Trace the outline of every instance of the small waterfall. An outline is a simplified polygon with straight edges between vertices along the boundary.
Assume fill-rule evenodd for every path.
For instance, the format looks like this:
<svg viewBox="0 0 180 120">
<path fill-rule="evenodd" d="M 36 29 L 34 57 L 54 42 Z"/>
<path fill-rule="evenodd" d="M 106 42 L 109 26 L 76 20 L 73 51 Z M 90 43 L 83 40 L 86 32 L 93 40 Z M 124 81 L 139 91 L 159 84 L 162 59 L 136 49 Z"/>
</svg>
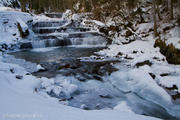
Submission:
<svg viewBox="0 0 180 120">
<path fill-rule="evenodd" d="M 90 47 L 93 46 L 91 47 L 96 46 L 102 47 L 106 46 L 106 42 L 104 38 L 97 36 L 98 37 L 94 37 L 80 38 L 71 38 L 70 40 L 73 46 L 81 46 Z"/>
<path fill-rule="evenodd" d="M 58 20 L 54 21 L 55 20 L 39 21 L 35 22 L 32 27 L 33 32 L 37 35 L 38 39 L 32 41 L 32 47 L 35 48 L 51 47 L 58 46 L 100 46 L 106 46 L 106 38 L 101 35 L 97 32 L 91 32 L 89 28 L 83 26 L 78 22 L 74 21 L 68 24 L 68 21 L 66 20 L 59 19 L 59 22 Z M 48 14 L 49 17 L 56 18 L 60 18 L 60 16 L 63 17 L 61 16 L 63 15 L 54 13 L 52 14 Z"/>
</svg>

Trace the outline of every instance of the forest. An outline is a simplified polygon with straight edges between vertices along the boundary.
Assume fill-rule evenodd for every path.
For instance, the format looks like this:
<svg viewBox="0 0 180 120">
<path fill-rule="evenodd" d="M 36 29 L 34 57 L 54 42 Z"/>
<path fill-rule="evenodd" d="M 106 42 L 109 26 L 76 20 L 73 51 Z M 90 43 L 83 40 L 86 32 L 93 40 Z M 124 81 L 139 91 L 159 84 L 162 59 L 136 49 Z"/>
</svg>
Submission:
<svg viewBox="0 0 180 120">
<path fill-rule="evenodd" d="M 20 0 L 21 6 L 22 11 L 38 13 L 51 12 L 62 12 L 68 9 L 72 10 L 75 13 L 89 12 L 93 13 L 93 17 L 98 20 L 105 22 L 108 17 L 114 18 L 118 16 L 120 17 L 124 17 L 125 20 L 133 20 L 138 14 L 140 17 L 140 22 L 145 22 L 143 19 L 143 15 L 142 4 L 143 0 L 97 0 L 48 0 Z M 157 21 L 161 21 L 162 20 L 166 21 L 177 20 L 180 24 L 180 1 L 178 0 L 147 0 L 149 1 L 149 5 L 153 8 L 152 13 L 153 14 L 154 28 L 155 35 L 158 36 L 157 25 Z M 162 16 L 162 12 L 166 14 L 166 16 Z M 174 13 L 175 9 L 177 14 Z"/>
</svg>

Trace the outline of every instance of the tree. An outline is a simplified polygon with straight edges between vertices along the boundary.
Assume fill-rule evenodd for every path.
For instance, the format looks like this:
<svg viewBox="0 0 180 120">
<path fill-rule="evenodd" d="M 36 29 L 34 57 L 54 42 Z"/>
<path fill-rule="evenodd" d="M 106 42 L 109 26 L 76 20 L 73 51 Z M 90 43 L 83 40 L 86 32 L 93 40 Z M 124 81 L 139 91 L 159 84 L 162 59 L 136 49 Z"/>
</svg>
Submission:
<svg viewBox="0 0 180 120">
<path fill-rule="evenodd" d="M 26 0 L 20 0 L 21 6 L 21 10 L 22 12 L 26 12 Z"/>
<path fill-rule="evenodd" d="M 174 0 L 170 0 L 170 11 L 171 19 L 174 19 L 173 8 L 173 6 Z"/>
<path fill-rule="evenodd" d="M 157 9 L 156 11 L 156 0 L 153 0 L 153 14 L 154 28 L 154 34 L 156 38 L 158 36 L 157 27 L 156 13 Z"/>
</svg>

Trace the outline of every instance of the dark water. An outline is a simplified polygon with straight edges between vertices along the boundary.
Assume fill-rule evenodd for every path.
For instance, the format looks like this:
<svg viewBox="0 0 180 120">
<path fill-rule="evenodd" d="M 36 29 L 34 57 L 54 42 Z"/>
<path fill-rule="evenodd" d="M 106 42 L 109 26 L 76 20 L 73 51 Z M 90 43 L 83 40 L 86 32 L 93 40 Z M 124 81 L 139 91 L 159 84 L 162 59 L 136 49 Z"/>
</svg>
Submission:
<svg viewBox="0 0 180 120">
<path fill-rule="evenodd" d="M 65 59 L 72 59 L 72 58 L 76 59 L 80 57 L 88 57 L 94 54 L 94 52 L 96 52 L 104 48 L 100 47 L 101 48 L 86 48 L 78 47 L 80 48 L 72 47 L 60 47 L 58 48 L 53 48 L 55 49 L 49 48 L 43 48 L 31 50 L 24 50 L 16 52 L 10 53 L 12 55 L 16 57 L 16 58 L 25 59 L 26 61 L 30 61 L 34 63 L 52 62 L 60 62 L 60 60 Z M 44 50 L 43 49 L 48 51 L 45 52 L 41 52 Z M 48 50 L 48 49 L 53 49 L 49 51 Z"/>
</svg>

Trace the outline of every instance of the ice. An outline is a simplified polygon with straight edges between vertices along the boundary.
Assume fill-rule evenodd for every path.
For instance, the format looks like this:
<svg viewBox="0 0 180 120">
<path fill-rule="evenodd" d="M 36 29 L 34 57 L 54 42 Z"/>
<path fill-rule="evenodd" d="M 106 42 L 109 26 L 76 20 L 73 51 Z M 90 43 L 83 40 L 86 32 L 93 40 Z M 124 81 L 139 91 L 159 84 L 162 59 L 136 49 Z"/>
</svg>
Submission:
<svg viewBox="0 0 180 120">
<path fill-rule="evenodd" d="M 134 115 L 134 113 L 129 106 L 128 106 L 126 101 L 124 101 L 120 102 L 116 107 L 115 105 L 114 110 L 117 110 L 125 112 L 133 113 Z"/>
<path fill-rule="evenodd" d="M 31 51 L 36 52 L 48 52 L 58 48 L 59 47 L 48 47 L 44 48 L 36 48 L 31 50 Z"/>
</svg>

